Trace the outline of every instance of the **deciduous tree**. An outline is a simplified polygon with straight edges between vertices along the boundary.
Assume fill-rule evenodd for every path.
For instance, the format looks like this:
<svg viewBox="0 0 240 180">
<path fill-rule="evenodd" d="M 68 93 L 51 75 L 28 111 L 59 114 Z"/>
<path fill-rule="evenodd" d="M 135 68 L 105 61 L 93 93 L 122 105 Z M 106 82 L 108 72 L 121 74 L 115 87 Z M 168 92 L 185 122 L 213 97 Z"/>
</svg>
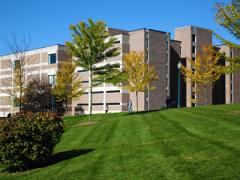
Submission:
<svg viewBox="0 0 240 180">
<path fill-rule="evenodd" d="M 220 77 L 224 72 L 224 67 L 220 64 L 220 60 L 222 56 L 222 54 L 215 51 L 215 49 L 211 46 L 206 46 L 204 47 L 203 48 L 203 52 L 201 55 L 197 55 L 195 60 L 188 59 L 189 63 L 190 63 L 192 68 L 189 68 L 182 66 L 181 71 L 182 73 L 185 77 L 186 81 L 189 81 L 198 85 L 197 90 L 198 94 L 203 92 L 204 102 L 205 106 L 207 103 L 207 87 L 210 86 L 214 86 L 214 84 Z M 203 100 L 201 99 L 197 99 L 201 101 Z"/>
<path fill-rule="evenodd" d="M 76 60 L 76 64 L 89 72 L 89 81 L 88 90 L 90 95 L 89 112 L 90 116 L 88 117 L 90 122 L 92 118 L 92 93 L 93 87 L 101 84 L 104 82 L 112 83 L 116 83 L 116 79 L 114 77 L 119 73 L 118 68 L 119 65 L 113 64 L 106 64 L 102 62 L 108 58 L 113 57 L 119 55 L 118 48 L 113 46 L 116 40 L 115 38 L 109 36 L 105 23 L 101 21 L 94 22 L 93 20 L 89 19 L 87 23 L 82 21 L 75 25 L 71 25 L 70 28 L 72 31 L 72 38 L 73 38 L 71 42 L 66 42 L 66 45 L 70 53 Z"/>
<path fill-rule="evenodd" d="M 136 96 L 136 102 L 137 112 L 138 110 L 138 93 L 146 91 L 147 89 L 151 90 L 155 88 L 154 86 L 150 86 L 150 83 L 158 78 L 156 71 L 154 67 L 144 62 L 144 52 L 139 52 L 133 51 L 129 53 L 124 55 L 124 64 L 125 88 L 131 92 L 135 92 Z"/>
<path fill-rule="evenodd" d="M 81 79 L 79 74 L 75 71 L 76 69 L 76 63 L 71 60 L 66 60 L 68 61 L 62 61 L 60 64 L 60 69 L 57 73 L 56 80 L 56 85 L 55 85 L 52 93 L 56 96 L 57 100 L 58 101 L 65 102 L 65 106 L 67 110 L 68 105 L 68 101 L 73 98 L 76 98 L 82 95 L 83 91 L 82 87 L 81 86 Z"/>
</svg>

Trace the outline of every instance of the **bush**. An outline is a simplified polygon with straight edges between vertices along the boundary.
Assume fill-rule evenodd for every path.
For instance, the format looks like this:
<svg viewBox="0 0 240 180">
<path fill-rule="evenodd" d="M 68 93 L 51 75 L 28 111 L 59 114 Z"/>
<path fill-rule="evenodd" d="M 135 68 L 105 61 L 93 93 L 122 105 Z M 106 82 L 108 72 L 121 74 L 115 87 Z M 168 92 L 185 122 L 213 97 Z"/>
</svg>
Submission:
<svg viewBox="0 0 240 180">
<path fill-rule="evenodd" d="M 10 118 L 0 120 L 0 162 L 7 166 L 8 171 L 22 171 L 30 168 L 33 163 L 42 163 L 52 155 L 54 146 L 60 141 L 61 136 L 63 132 L 63 123 L 62 119 L 58 117 L 54 114 L 49 112 L 36 113 L 32 113 L 19 113 L 14 115 Z"/>
</svg>

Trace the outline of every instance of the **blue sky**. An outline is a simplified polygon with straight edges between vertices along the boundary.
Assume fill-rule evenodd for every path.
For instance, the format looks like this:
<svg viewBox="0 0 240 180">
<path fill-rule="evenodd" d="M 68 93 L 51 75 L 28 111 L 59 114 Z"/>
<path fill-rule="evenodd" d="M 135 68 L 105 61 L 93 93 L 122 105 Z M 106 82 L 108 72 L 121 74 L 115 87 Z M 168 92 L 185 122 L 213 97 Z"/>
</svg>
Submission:
<svg viewBox="0 0 240 180">
<path fill-rule="evenodd" d="M 154 29 L 170 32 L 173 36 L 174 28 L 189 25 L 194 25 L 211 29 L 227 38 L 237 42 L 230 34 L 217 25 L 214 19 L 214 2 L 222 2 L 226 3 L 230 0 L 123 0 L 119 1 L 113 0 L 41 0 L 1 0 L 0 20 L 1 24 L 0 29 L 0 54 L 4 54 L 8 52 L 3 42 L 9 39 L 10 34 L 16 34 L 19 39 L 24 36 L 31 38 L 31 48 L 35 48 L 42 47 L 54 44 L 62 44 L 66 41 L 71 39 L 69 29 L 69 25 L 78 23 L 81 20 L 87 20 L 87 18 L 91 18 L 95 20 L 104 20 L 108 26 L 118 28 L 130 30 L 142 28 L 144 27 Z"/>
</svg>

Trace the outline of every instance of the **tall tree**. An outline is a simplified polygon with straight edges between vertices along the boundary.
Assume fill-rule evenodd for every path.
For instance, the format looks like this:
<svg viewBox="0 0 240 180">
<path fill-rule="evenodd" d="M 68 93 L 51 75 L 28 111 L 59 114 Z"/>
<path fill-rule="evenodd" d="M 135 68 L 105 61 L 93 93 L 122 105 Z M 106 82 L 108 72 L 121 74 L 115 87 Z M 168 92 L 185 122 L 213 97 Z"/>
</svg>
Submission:
<svg viewBox="0 0 240 180">
<path fill-rule="evenodd" d="M 217 10 L 215 18 L 217 23 L 231 33 L 236 39 L 240 40 L 240 1 L 238 0 L 231 0 L 233 1 L 229 4 L 225 5 L 224 4 L 216 3 L 216 10 Z M 216 34 L 217 37 L 226 44 L 232 47 L 240 49 L 240 45 L 227 40 L 220 36 L 221 35 Z"/>
<path fill-rule="evenodd" d="M 135 92 L 136 98 L 136 102 L 137 112 L 138 110 L 138 93 L 146 91 L 147 89 L 151 90 L 155 88 L 154 86 L 150 86 L 150 82 L 157 80 L 158 77 L 154 67 L 144 62 L 144 52 L 139 52 L 133 51 L 129 53 L 124 55 L 124 66 L 125 86 L 123 86 L 131 92 Z"/>
<path fill-rule="evenodd" d="M 56 85 L 55 85 L 52 93 L 54 94 L 57 100 L 58 101 L 65 102 L 65 107 L 67 111 L 69 99 L 76 98 L 82 95 L 83 91 L 82 87 L 81 86 L 81 79 L 78 73 L 75 71 L 76 67 L 76 63 L 71 60 L 66 60 L 68 61 L 62 61 L 60 64 L 60 69 L 57 73 L 56 80 Z"/>
<path fill-rule="evenodd" d="M 104 64 L 100 65 L 105 59 L 119 55 L 118 48 L 113 46 L 116 40 L 115 38 L 109 36 L 105 23 L 101 21 L 94 21 L 89 18 L 87 23 L 82 21 L 75 25 L 71 25 L 70 28 L 72 31 L 72 38 L 73 38 L 71 42 L 66 42 L 66 45 L 70 53 L 76 60 L 76 64 L 81 67 L 85 70 L 89 71 L 89 84 L 88 89 L 90 98 L 89 109 L 89 121 L 93 120 L 92 119 L 92 93 L 93 87 L 102 84 L 103 82 L 114 83 L 116 82 L 114 78 L 118 72 L 118 65 L 114 64 Z M 101 67 L 97 67 L 97 63 Z M 105 73 L 108 72 L 108 74 Z"/>
<path fill-rule="evenodd" d="M 205 106 L 207 103 L 207 87 L 209 86 L 213 87 L 215 82 L 217 81 L 224 72 L 224 68 L 221 64 L 220 66 L 220 62 L 222 55 L 222 54 L 215 51 L 214 47 L 210 46 L 207 46 L 203 47 L 203 51 L 202 55 L 197 55 L 195 60 L 188 59 L 189 63 L 190 63 L 192 68 L 189 69 L 189 68 L 182 66 L 181 71 L 187 81 L 189 81 L 198 85 L 197 89 L 199 94 L 203 92 L 204 102 Z M 197 99 L 201 101 L 203 100 L 201 99 Z"/>
</svg>

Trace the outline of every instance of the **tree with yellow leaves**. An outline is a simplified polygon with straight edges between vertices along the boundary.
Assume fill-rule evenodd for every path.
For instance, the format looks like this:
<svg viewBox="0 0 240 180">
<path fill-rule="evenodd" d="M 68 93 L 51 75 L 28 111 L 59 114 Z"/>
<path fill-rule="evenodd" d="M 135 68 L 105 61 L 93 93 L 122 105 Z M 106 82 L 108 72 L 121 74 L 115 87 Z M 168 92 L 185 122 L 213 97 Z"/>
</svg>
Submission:
<svg viewBox="0 0 240 180">
<path fill-rule="evenodd" d="M 76 65 L 72 60 L 68 60 L 66 61 L 62 61 L 60 64 L 60 69 L 57 74 L 56 79 L 56 85 L 55 85 L 52 93 L 56 96 L 57 100 L 57 101 L 61 101 L 65 102 L 65 106 L 67 110 L 68 105 L 68 101 L 72 98 L 76 98 L 82 95 L 83 91 L 83 90 L 81 87 L 81 80 L 79 76 L 75 71 L 76 67 Z"/>
<path fill-rule="evenodd" d="M 144 52 L 140 52 L 132 51 L 124 56 L 123 60 L 124 65 L 124 69 L 125 81 L 125 85 L 124 87 L 131 92 L 135 92 L 136 96 L 136 102 L 137 112 L 138 110 L 138 93 L 146 91 L 147 89 L 151 90 L 155 88 L 154 86 L 150 86 L 150 82 L 157 80 L 158 77 L 155 68 L 144 62 Z"/>
<path fill-rule="evenodd" d="M 189 81 L 198 85 L 197 89 L 199 93 L 203 92 L 204 98 L 204 105 L 208 104 L 207 103 L 207 87 L 211 86 L 213 87 L 215 82 L 220 78 L 223 73 L 224 75 L 224 68 L 220 63 L 220 59 L 221 61 L 222 54 L 217 52 L 216 51 L 210 44 L 209 46 L 205 46 L 201 49 L 203 50 L 201 55 L 199 54 L 197 55 L 195 60 L 189 59 L 188 60 L 192 68 L 190 68 L 182 66 L 181 71 L 182 73 L 185 77 L 186 81 Z"/>
</svg>

